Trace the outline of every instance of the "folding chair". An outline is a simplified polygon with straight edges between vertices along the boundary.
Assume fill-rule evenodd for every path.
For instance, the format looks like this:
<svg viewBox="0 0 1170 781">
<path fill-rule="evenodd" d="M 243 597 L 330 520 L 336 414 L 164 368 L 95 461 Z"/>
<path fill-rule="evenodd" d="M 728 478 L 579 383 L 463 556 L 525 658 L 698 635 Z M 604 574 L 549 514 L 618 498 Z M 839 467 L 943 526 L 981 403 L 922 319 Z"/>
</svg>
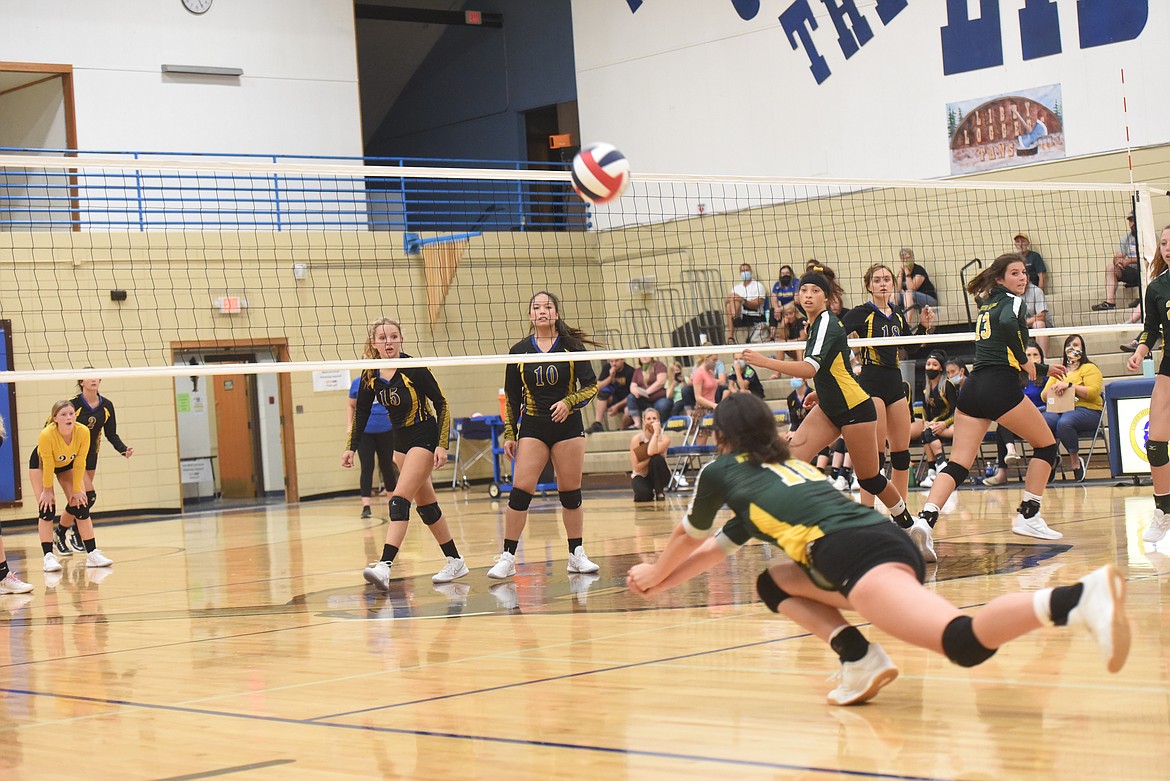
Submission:
<svg viewBox="0 0 1170 781">
<path fill-rule="evenodd" d="M 454 420 L 455 445 L 452 486 L 453 489 L 459 486 L 468 487 L 467 470 L 475 463 L 490 456 L 492 449 L 492 432 L 491 427 L 485 418 L 458 418 Z M 464 451 L 464 439 L 477 444 L 477 448 L 473 455 L 467 456 Z"/>
<path fill-rule="evenodd" d="M 668 490 L 686 486 L 685 473 L 690 467 L 693 460 L 699 459 L 701 465 L 703 458 L 714 456 L 716 451 L 715 444 L 697 444 L 697 438 L 702 430 L 710 431 L 713 426 L 714 415 L 709 413 L 698 420 L 690 419 L 690 426 L 682 446 L 668 448 L 667 455 L 675 459 Z"/>
</svg>

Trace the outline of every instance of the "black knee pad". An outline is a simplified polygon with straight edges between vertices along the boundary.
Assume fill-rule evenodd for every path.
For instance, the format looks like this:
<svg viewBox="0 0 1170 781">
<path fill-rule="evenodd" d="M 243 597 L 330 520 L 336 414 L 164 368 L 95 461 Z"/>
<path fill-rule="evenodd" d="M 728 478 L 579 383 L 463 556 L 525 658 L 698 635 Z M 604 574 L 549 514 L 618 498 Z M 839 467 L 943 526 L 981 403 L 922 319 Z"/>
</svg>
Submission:
<svg viewBox="0 0 1170 781">
<path fill-rule="evenodd" d="M 766 569 L 759 576 L 756 583 L 757 593 L 771 612 L 778 613 L 778 608 L 780 603 L 791 596 L 785 592 L 775 583 L 770 574 Z"/>
<path fill-rule="evenodd" d="M 87 506 L 91 511 L 96 501 L 97 492 L 93 490 L 86 492 L 87 502 Z"/>
<path fill-rule="evenodd" d="M 55 507 L 47 509 L 39 509 L 38 518 L 40 521 L 56 522 Z"/>
<path fill-rule="evenodd" d="M 442 512 L 437 501 L 435 503 L 417 507 L 417 513 L 425 525 L 430 526 L 442 518 Z"/>
<path fill-rule="evenodd" d="M 928 444 L 937 440 L 938 438 L 934 432 L 930 429 L 924 429 L 920 437 L 923 444 Z"/>
<path fill-rule="evenodd" d="M 890 454 L 890 462 L 891 466 L 894 470 L 903 471 L 909 470 L 911 463 L 911 455 L 907 449 L 902 451 L 892 451 Z"/>
<path fill-rule="evenodd" d="M 956 487 L 961 487 L 967 479 L 970 473 L 969 469 L 962 466 L 950 460 L 941 472 L 952 477 L 955 483 Z"/>
<path fill-rule="evenodd" d="M 409 520 L 409 514 L 411 505 L 410 501 L 403 497 L 397 496 L 392 496 L 389 502 L 389 517 L 391 522 L 405 522 Z"/>
<path fill-rule="evenodd" d="M 838 438 L 831 447 L 831 450 L 836 453 L 841 453 L 843 454 L 847 452 L 845 443 L 843 438 Z"/>
<path fill-rule="evenodd" d="M 1170 446 L 1167 441 L 1162 441 L 1148 440 L 1146 446 L 1146 450 L 1148 461 L 1151 467 L 1170 465 Z"/>
<path fill-rule="evenodd" d="M 576 509 L 582 506 L 582 492 L 579 488 L 567 491 L 558 491 L 561 504 L 566 509 Z"/>
<path fill-rule="evenodd" d="M 969 616 L 964 615 L 955 618 L 945 627 L 942 637 L 942 646 L 947 657 L 956 664 L 963 667 L 975 667 L 990 658 L 996 653 L 997 649 L 990 649 L 982 645 L 976 637 L 972 629 L 973 619 Z"/>
<path fill-rule="evenodd" d="M 875 496 L 880 495 L 886 488 L 889 484 L 887 479 L 880 473 L 870 477 L 857 479 L 859 486 L 864 490 Z"/>
<path fill-rule="evenodd" d="M 1055 465 L 1058 455 L 1058 445 L 1054 443 L 1050 445 L 1034 449 L 1033 453 L 1033 457 L 1048 463 L 1051 468 Z"/>
<path fill-rule="evenodd" d="M 64 512 L 79 520 L 84 520 L 89 518 L 89 511 L 88 507 L 71 506 L 67 506 Z"/>
<path fill-rule="evenodd" d="M 533 499 L 533 495 L 524 490 L 513 487 L 509 494 L 508 508 L 519 511 L 527 511 Z"/>
</svg>

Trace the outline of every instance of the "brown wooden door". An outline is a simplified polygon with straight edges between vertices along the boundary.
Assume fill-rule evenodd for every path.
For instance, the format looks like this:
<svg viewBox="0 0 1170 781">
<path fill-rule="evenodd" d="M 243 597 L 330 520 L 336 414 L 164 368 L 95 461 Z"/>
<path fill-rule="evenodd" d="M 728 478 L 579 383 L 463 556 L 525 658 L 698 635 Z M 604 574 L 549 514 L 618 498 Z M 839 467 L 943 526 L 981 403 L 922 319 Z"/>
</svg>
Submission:
<svg viewBox="0 0 1170 781">
<path fill-rule="evenodd" d="M 258 495 L 255 451 L 254 444 L 253 388 L 248 375 L 220 375 L 211 377 L 214 393 L 221 490 L 223 498 L 252 498 Z"/>
</svg>

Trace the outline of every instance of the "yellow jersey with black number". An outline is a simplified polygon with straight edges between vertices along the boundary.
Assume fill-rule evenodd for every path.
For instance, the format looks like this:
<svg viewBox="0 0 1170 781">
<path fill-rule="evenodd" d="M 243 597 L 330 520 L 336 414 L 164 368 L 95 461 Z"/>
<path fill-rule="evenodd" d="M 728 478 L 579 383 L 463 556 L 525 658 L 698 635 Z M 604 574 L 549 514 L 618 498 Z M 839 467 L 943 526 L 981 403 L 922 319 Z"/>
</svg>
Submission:
<svg viewBox="0 0 1170 781">
<path fill-rule="evenodd" d="M 816 371 L 813 380 L 819 404 L 827 415 L 834 416 L 843 414 L 869 399 L 870 395 L 863 390 L 852 372 L 846 335 L 841 323 L 832 312 L 825 310 L 809 325 L 804 360 L 812 365 Z"/>
<path fill-rule="evenodd" d="M 71 442 L 66 442 L 54 422 L 41 431 L 38 437 L 37 449 L 43 477 L 42 482 L 44 488 L 52 488 L 55 471 L 72 466 L 74 488 L 75 492 L 84 490 L 83 478 L 85 469 L 85 457 L 89 451 L 91 438 L 89 429 L 85 425 L 74 424 Z"/>
</svg>

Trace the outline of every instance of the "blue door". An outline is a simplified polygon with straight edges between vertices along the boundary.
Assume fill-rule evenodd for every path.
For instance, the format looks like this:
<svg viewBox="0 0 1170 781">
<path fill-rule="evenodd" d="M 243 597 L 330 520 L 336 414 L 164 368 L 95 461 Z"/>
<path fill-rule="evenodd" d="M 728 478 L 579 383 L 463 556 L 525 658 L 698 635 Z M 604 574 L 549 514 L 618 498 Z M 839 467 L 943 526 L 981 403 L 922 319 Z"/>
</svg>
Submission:
<svg viewBox="0 0 1170 781">
<path fill-rule="evenodd" d="M 13 502 L 17 499 L 16 491 L 19 481 L 17 466 L 18 460 L 12 439 L 17 426 L 12 413 L 14 405 L 14 389 L 9 383 L 0 383 L 0 417 L 4 422 L 7 436 L 0 448 L 0 503 Z M 0 370 L 13 370 L 11 351 L 10 321 L 4 320 L 0 322 Z"/>
</svg>

